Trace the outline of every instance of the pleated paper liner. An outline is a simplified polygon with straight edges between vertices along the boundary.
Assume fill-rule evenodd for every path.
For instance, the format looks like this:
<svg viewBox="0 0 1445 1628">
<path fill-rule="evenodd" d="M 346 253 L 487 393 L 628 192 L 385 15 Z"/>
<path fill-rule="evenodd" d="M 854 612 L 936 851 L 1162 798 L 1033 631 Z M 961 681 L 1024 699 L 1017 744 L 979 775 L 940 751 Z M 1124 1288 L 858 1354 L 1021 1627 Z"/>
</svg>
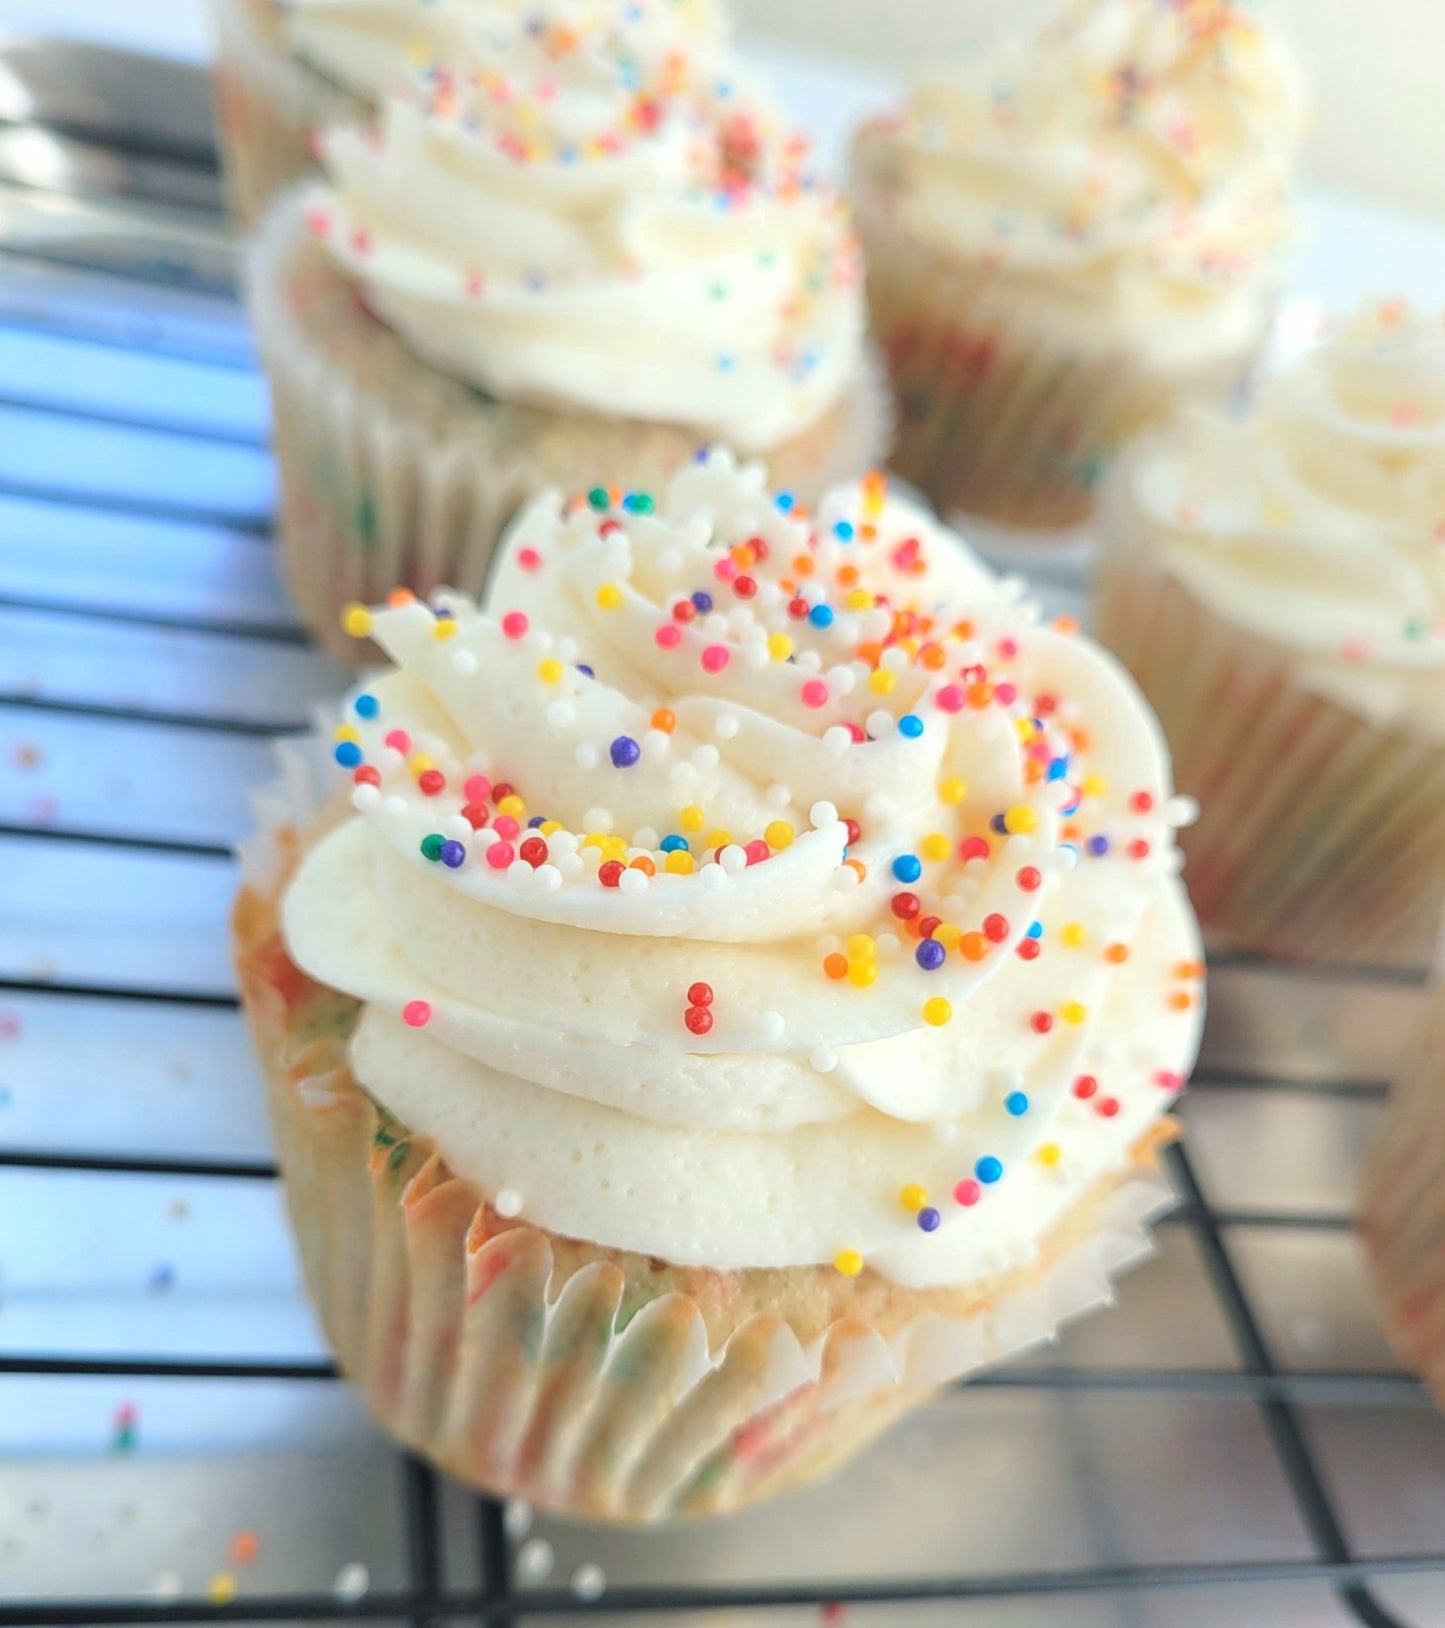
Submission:
<svg viewBox="0 0 1445 1628">
<path fill-rule="evenodd" d="M 276 0 L 213 0 L 216 38 L 215 80 L 219 135 L 228 202 L 234 224 L 247 231 L 258 222 L 268 202 L 285 187 L 318 171 L 312 148 L 312 134 L 336 123 L 356 122 L 369 116 L 369 106 L 294 58 L 287 48 Z"/>
<path fill-rule="evenodd" d="M 1438 1405 L 1445 1408 L 1445 1110 L 1445 962 L 1439 964 L 1424 1020 L 1406 1066 L 1392 1088 L 1387 1108 L 1386 1130 L 1366 1172 L 1362 1194 L 1360 1227 L 1387 1336 L 1401 1361 L 1424 1378 Z"/>
<path fill-rule="evenodd" d="M 629 1523 L 725 1512 L 825 1474 L 943 1384 L 1051 1338 L 1064 1321 L 1111 1299 L 1111 1276 L 1151 1252 L 1145 1222 L 1172 1201 L 1156 1159 L 1173 1126 L 1164 1121 L 1059 1220 L 1032 1267 L 958 1289 L 904 1290 L 869 1272 L 847 1280 L 828 1267 L 743 1273 L 690 1268 L 574 1241 L 498 1215 L 478 1189 L 452 1175 L 439 1149 L 390 1118 L 354 1081 L 346 1060 L 356 1003 L 311 982 L 289 961 L 276 929 L 276 906 L 309 824 L 314 837 L 324 741 L 282 747 L 282 780 L 256 800 L 263 831 L 243 855 L 246 880 L 234 917 L 240 986 L 265 1074 L 289 1207 L 311 1296 L 341 1365 L 382 1427 L 464 1481 L 563 1513 Z"/>
<path fill-rule="evenodd" d="M 912 238 L 898 220 L 885 179 L 874 175 L 865 135 L 855 173 L 857 217 L 868 271 L 867 289 L 874 335 L 884 354 L 894 394 L 897 424 L 891 468 L 928 494 L 941 514 L 962 511 L 1018 527 L 1069 532 L 1091 514 L 1098 483 L 1114 453 L 1142 428 L 1167 416 L 1181 399 L 1225 397 L 1239 386 L 1268 325 L 1267 301 L 1261 300 L 1259 332 L 1248 348 L 1208 358 L 1188 367 L 1162 371 L 1125 343 L 1108 343 L 1081 320 L 1076 344 L 1041 319 L 1009 270 L 955 260 Z"/>
<path fill-rule="evenodd" d="M 1101 550 L 1097 587 L 1097 635 L 1128 666 L 1159 718 L 1173 755 L 1176 786 L 1201 804 L 1199 822 L 1180 834 L 1190 894 L 1204 928 L 1234 946 L 1297 959 L 1420 968 L 1428 964 L 1445 907 L 1445 750 L 1400 728 L 1381 728 L 1300 686 L 1285 656 L 1217 615 L 1159 566 L 1146 519 L 1131 501 L 1128 464 L 1110 486 L 1098 526 Z"/>
<path fill-rule="evenodd" d="M 272 390 L 275 442 L 283 488 L 279 543 L 282 570 L 303 619 L 322 643 L 348 664 L 360 660 L 357 647 L 338 632 L 338 614 L 349 601 L 377 602 L 398 584 L 425 595 L 440 585 L 479 593 L 500 535 L 523 502 L 547 487 L 573 492 L 599 482 L 655 491 L 696 454 L 701 436 L 690 428 L 509 405 L 488 399 L 414 358 L 386 326 L 371 316 L 307 227 L 312 201 L 299 192 L 282 199 L 259 233 L 249 266 L 248 303 Z M 771 485 L 810 503 L 827 488 L 877 465 L 891 429 L 886 388 L 871 358 L 840 402 L 824 418 L 763 456 Z"/>
</svg>

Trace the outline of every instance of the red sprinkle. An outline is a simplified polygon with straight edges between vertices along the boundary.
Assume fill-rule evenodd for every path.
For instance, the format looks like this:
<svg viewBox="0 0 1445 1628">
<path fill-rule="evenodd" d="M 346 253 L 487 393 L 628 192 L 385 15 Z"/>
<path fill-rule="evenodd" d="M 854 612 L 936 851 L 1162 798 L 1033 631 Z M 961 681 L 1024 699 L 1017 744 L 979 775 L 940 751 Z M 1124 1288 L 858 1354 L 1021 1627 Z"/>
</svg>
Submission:
<svg viewBox="0 0 1445 1628">
<path fill-rule="evenodd" d="M 354 771 L 354 783 L 376 786 L 380 784 L 380 774 L 378 769 L 370 765 L 363 765 Z"/>
<path fill-rule="evenodd" d="M 715 997 L 711 985 L 703 981 L 693 982 L 687 992 L 687 999 L 690 1005 L 704 1007 L 710 1005 Z"/>
<path fill-rule="evenodd" d="M 1029 892 L 1038 890 L 1042 883 L 1042 873 L 1034 866 L 1024 866 L 1016 874 L 1017 885 L 1024 891 Z"/>
<path fill-rule="evenodd" d="M 1019 942 L 1016 948 L 1017 955 L 1026 961 L 1037 959 L 1042 950 L 1038 940 L 1027 936 Z"/>
<path fill-rule="evenodd" d="M 941 918 L 935 915 L 930 915 L 922 918 L 917 924 L 917 931 L 921 939 L 931 938 L 933 934 L 941 924 Z"/>
<path fill-rule="evenodd" d="M 959 847 L 960 858 L 965 862 L 977 858 L 988 858 L 991 852 L 991 846 L 987 839 L 978 835 L 971 835 L 962 840 Z"/>
<path fill-rule="evenodd" d="M 1129 800 L 1129 806 L 1136 813 L 1147 813 L 1154 807 L 1154 799 L 1151 793 L 1146 790 L 1140 790 L 1132 795 Z"/>
<path fill-rule="evenodd" d="M 675 603 L 672 609 L 672 615 L 675 621 L 685 624 L 695 619 L 697 613 L 696 608 L 690 600 L 683 599 Z"/>
<path fill-rule="evenodd" d="M 685 1024 L 694 1035 L 701 1035 L 708 1033 L 713 1025 L 713 1015 L 707 1007 L 698 1005 L 688 1007 L 684 1017 Z"/>
<path fill-rule="evenodd" d="M 616 860 L 610 860 L 604 862 L 598 869 L 598 879 L 603 886 L 616 888 L 625 868 L 621 862 Z"/>
<path fill-rule="evenodd" d="M 1096 1106 L 1096 1110 L 1102 1117 L 1109 1118 L 1116 1117 L 1120 1110 L 1120 1102 L 1114 1097 L 1104 1097 L 1099 1100 Z"/>
<path fill-rule="evenodd" d="M 446 780 L 441 771 L 433 768 L 425 771 L 418 777 L 418 787 L 423 794 L 429 796 L 439 795 L 446 788 Z"/>
<path fill-rule="evenodd" d="M 1137 861 L 1146 858 L 1150 852 L 1150 846 L 1148 842 L 1142 839 L 1137 839 L 1128 843 L 1127 852 L 1130 858 Z"/>
<path fill-rule="evenodd" d="M 461 814 L 475 830 L 485 827 L 489 819 L 488 809 L 480 803 L 468 803 L 460 810 Z"/>
<path fill-rule="evenodd" d="M 844 817 L 843 821 L 847 835 L 847 846 L 854 847 L 861 839 L 861 828 L 856 820 Z"/>
<path fill-rule="evenodd" d="M 918 916 L 921 910 L 921 903 L 915 894 L 905 891 L 897 894 L 892 898 L 890 906 L 893 914 L 901 920 L 910 920 Z"/>
<path fill-rule="evenodd" d="M 548 847 L 545 839 L 534 835 L 523 841 L 519 850 L 520 857 L 536 869 L 548 860 Z"/>
<path fill-rule="evenodd" d="M 499 803 L 508 797 L 516 794 L 514 784 L 507 782 L 498 782 L 492 788 L 492 797 Z"/>
<path fill-rule="evenodd" d="M 988 939 L 996 943 L 1003 942 L 1009 935 L 1009 924 L 1006 918 L 997 913 L 992 913 L 983 920 L 983 932 Z"/>
<path fill-rule="evenodd" d="M 1044 1011 L 1036 1011 L 1030 1016 L 1029 1023 L 1034 1032 L 1042 1035 L 1051 1031 L 1054 1021 L 1052 1015 Z"/>
<path fill-rule="evenodd" d="M 1078 1076 L 1075 1080 L 1072 1088 L 1074 1096 L 1081 1100 L 1087 1100 L 1095 1095 L 1098 1089 L 1098 1083 L 1096 1077 L 1087 1074 Z"/>
<path fill-rule="evenodd" d="M 740 598 L 752 598 L 758 590 L 756 581 L 751 575 L 741 574 L 733 582 L 733 590 Z"/>
</svg>

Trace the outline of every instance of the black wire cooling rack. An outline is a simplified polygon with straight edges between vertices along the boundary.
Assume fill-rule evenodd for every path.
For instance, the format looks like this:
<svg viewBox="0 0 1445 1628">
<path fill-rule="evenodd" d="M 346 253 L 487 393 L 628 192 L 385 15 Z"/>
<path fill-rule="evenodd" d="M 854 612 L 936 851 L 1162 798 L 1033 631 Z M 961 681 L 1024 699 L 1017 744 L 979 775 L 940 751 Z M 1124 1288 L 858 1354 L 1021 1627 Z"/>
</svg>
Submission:
<svg viewBox="0 0 1445 1628">
<path fill-rule="evenodd" d="M 386 1445 L 362 1421 L 306 1318 L 286 1244 L 221 930 L 247 788 L 265 772 L 266 737 L 295 727 L 340 678 L 302 642 L 271 572 L 264 397 L 233 295 L 200 75 L 134 57 L 0 41 L 0 1625 L 231 1621 L 549 1624 L 576 1617 L 719 1627 L 804 1623 L 1190 1628 L 1232 1620 L 1265 1628 L 1422 1628 L 1445 1621 L 1445 1428 L 1387 1351 L 1371 1314 L 1349 1215 L 1359 1158 L 1377 1124 L 1384 1081 L 1421 998 L 1410 976 L 1216 961 L 1206 1054 L 1171 1165 L 1181 1204 L 1160 1229 L 1160 1258 L 1123 1282 L 1119 1307 L 1068 1332 L 1060 1346 L 947 1394 L 834 1483 L 730 1521 L 648 1535 L 566 1527 L 461 1491 Z"/>
</svg>

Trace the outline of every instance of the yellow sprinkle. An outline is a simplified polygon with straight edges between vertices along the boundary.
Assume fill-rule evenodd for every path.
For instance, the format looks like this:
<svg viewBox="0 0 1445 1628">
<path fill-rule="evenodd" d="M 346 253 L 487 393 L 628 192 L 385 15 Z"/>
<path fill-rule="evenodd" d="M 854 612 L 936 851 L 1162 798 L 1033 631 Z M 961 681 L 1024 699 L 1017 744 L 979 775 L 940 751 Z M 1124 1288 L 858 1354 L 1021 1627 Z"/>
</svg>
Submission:
<svg viewBox="0 0 1445 1628">
<path fill-rule="evenodd" d="M 606 840 L 604 833 L 591 832 L 584 835 L 580 846 L 584 850 L 595 847 L 601 850 Z"/>
<path fill-rule="evenodd" d="M 911 1212 L 916 1213 L 925 1207 L 928 1201 L 927 1190 L 921 1185 L 915 1183 L 906 1185 L 901 1189 L 899 1197 L 902 1207 Z"/>
<path fill-rule="evenodd" d="M 1087 931 L 1081 923 L 1073 922 L 1065 925 L 1060 931 L 1060 939 L 1064 945 L 1075 948 L 1083 946 L 1087 940 Z"/>
<path fill-rule="evenodd" d="M 862 1271 L 864 1263 L 862 1255 L 856 1250 L 850 1249 L 843 1249 L 835 1256 L 834 1263 L 835 1269 L 842 1275 L 849 1277 L 857 1276 Z"/>
<path fill-rule="evenodd" d="M 518 795 L 514 793 L 502 798 L 496 805 L 498 813 L 510 816 L 519 820 L 525 815 L 526 807 L 524 800 Z"/>
<path fill-rule="evenodd" d="M 1039 1163 L 1047 1167 L 1055 1167 L 1060 1163 L 1062 1155 L 1059 1146 L 1055 1143 L 1045 1143 L 1038 1148 L 1035 1156 Z"/>
<path fill-rule="evenodd" d="M 549 684 L 555 684 L 562 680 L 565 670 L 561 661 L 555 658 L 546 658 L 538 664 L 538 675 L 542 682 Z"/>
<path fill-rule="evenodd" d="M 540 834 L 544 837 L 548 837 L 558 831 L 564 828 L 561 822 L 554 820 L 545 820 L 538 829 Z"/>
<path fill-rule="evenodd" d="M 878 970 L 876 963 L 870 959 L 850 960 L 847 973 L 848 981 L 856 987 L 863 988 L 869 986 L 877 980 Z"/>
<path fill-rule="evenodd" d="M 459 630 L 458 623 L 451 617 L 437 619 L 433 625 L 432 631 L 434 639 L 441 642 L 447 641 L 455 636 Z"/>
<path fill-rule="evenodd" d="M 233 1601 L 237 1594 L 237 1581 L 231 1573 L 219 1572 L 211 1579 L 207 1587 L 207 1598 L 210 1603 L 224 1605 Z"/>
<path fill-rule="evenodd" d="M 665 868 L 667 872 L 679 875 L 686 875 L 691 874 L 694 868 L 694 861 L 689 851 L 685 849 L 675 849 L 668 852 L 665 861 Z"/>
<path fill-rule="evenodd" d="M 722 829 L 718 829 L 709 833 L 704 843 L 705 847 L 716 849 L 730 845 L 733 840 L 731 833 Z"/>
<path fill-rule="evenodd" d="M 944 922 L 934 929 L 932 937 L 942 944 L 944 948 L 950 952 L 957 948 L 961 937 L 961 930 L 956 924 L 949 922 Z"/>
<path fill-rule="evenodd" d="M 930 861 L 937 862 L 947 859 L 953 847 L 948 837 L 940 833 L 931 833 L 921 839 L 919 846 L 922 857 Z"/>
<path fill-rule="evenodd" d="M 785 633 L 778 632 L 769 636 L 767 643 L 768 652 L 771 659 L 779 662 L 786 661 L 793 652 L 794 646 L 791 637 Z"/>
<path fill-rule="evenodd" d="M 846 951 L 850 957 L 863 958 L 870 958 L 876 954 L 876 941 L 868 934 L 856 934 L 849 937 L 846 943 Z"/>
<path fill-rule="evenodd" d="M 853 612 L 860 612 L 870 609 L 874 603 L 872 594 L 865 589 L 855 588 L 847 594 L 844 601 L 846 609 Z"/>
<path fill-rule="evenodd" d="M 885 696 L 891 693 L 895 687 L 896 681 L 895 675 L 889 670 L 884 668 L 879 668 L 872 673 L 868 680 L 869 689 L 876 695 Z"/>
<path fill-rule="evenodd" d="M 706 821 L 706 817 L 703 809 L 695 805 L 691 805 L 680 810 L 679 822 L 684 830 L 697 832 L 702 829 Z"/>
<path fill-rule="evenodd" d="M 341 615 L 341 625 L 348 635 L 355 638 L 364 638 L 371 632 L 373 624 L 371 613 L 367 608 L 359 603 L 351 603 L 344 608 Z"/>
<path fill-rule="evenodd" d="M 1060 1006 L 1059 1015 L 1064 1022 L 1075 1025 L 1082 1023 L 1087 1015 L 1087 1009 L 1083 1004 L 1077 1001 L 1067 1001 Z"/>
<path fill-rule="evenodd" d="M 1037 816 L 1034 810 L 1027 805 L 1015 805 L 1007 810 L 1004 817 L 1006 829 L 1012 834 L 1029 834 L 1037 828 Z"/>
<path fill-rule="evenodd" d="M 793 843 L 795 834 L 793 826 L 787 821 L 777 820 L 769 823 L 764 830 L 764 838 L 772 849 L 779 851 L 787 849 Z"/>
<path fill-rule="evenodd" d="M 963 802 L 967 794 L 967 785 L 965 781 L 959 778 L 944 779 L 939 788 L 939 797 L 946 806 L 957 806 Z"/>
<path fill-rule="evenodd" d="M 343 724 L 336 727 L 333 738 L 339 743 L 343 742 L 360 744 L 360 737 L 358 731 L 350 725 Z"/>
<path fill-rule="evenodd" d="M 925 1022 L 933 1026 L 941 1026 L 948 1023 L 952 1016 L 952 1006 L 944 997 L 934 997 L 926 1001 L 922 1009 L 922 1015 Z"/>
<path fill-rule="evenodd" d="M 614 859 L 625 862 L 627 853 L 627 843 L 620 837 L 613 835 L 605 837 L 601 846 L 604 860 Z"/>
<path fill-rule="evenodd" d="M 617 608 L 620 604 L 622 599 L 621 589 L 615 584 L 607 583 L 599 587 L 596 594 L 596 602 L 600 608 L 608 610 Z"/>
<path fill-rule="evenodd" d="M 1085 797 L 1100 798 L 1107 794 L 1107 782 L 1103 776 L 1094 773 L 1085 776 L 1080 783 L 1080 790 Z"/>
<path fill-rule="evenodd" d="M 1028 743 L 1033 737 L 1035 732 L 1032 720 L 1028 719 L 1016 719 L 1015 724 L 1016 735 L 1021 742 Z"/>
<path fill-rule="evenodd" d="M 433 758 L 423 753 L 416 753 L 409 759 L 408 766 L 412 774 L 417 777 L 434 767 Z"/>
</svg>

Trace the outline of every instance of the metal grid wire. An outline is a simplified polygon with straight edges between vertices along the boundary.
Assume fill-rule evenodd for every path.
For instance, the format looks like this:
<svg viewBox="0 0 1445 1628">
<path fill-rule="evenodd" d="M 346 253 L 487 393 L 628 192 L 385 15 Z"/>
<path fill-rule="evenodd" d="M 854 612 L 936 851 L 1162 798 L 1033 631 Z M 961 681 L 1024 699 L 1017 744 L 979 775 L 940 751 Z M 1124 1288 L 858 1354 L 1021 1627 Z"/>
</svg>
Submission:
<svg viewBox="0 0 1445 1628">
<path fill-rule="evenodd" d="M 1181 1205 L 1163 1225 L 1191 1235 L 1238 1356 L 1238 1368 L 1020 1366 L 973 1381 L 976 1388 L 1221 1399 L 1250 1405 L 1289 1488 L 1309 1548 L 1300 1558 L 956 1573 L 848 1579 L 846 1557 L 826 1581 L 612 1587 L 599 1602 L 570 1590 L 519 1588 L 501 1505 L 478 1497 L 465 1536 L 476 1586 L 457 1586 L 445 1549 L 458 1535 L 439 1513 L 442 1488 L 434 1473 L 417 1459 L 399 1458 L 405 1523 L 405 1584 L 346 1601 L 328 1593 L 245 1595 L 221 1606 L 199 1598 L 8 1598 L 0 1585 L 0 1628 L 42 1624 L 237 1621 L 389 1620 L 420 1625 L 460 1620 L 499 1625 L 583 1616 L 667 1619 L 680 1612 L 916 1602 L 990 1602 L 1300 1581 L 1327 1586 L 1348 1615 L 1371 1628 L 1423 1628 L 1381 1604 L 1376 1589 L 1385 1577 L 1445 1572 L 1445 1536 L 1432 1552 L 1362 1553 L 1351 1542 L 1301 1413 L 1312 1405 L 1419 1406 L 1415 1381 L 1391 1371 L 1305 1372 L 1277 1360 L 1230 1246 L 1235 1228 L 1285 1229 L 1293 1236 L 1346 1228 L 1347 1218 L 1323 1211 L 1259 1212 L 1211 1204 L 1186 1144 L 1169 1155 Z M 217 218 L 204 207 L 155 212 L 137 194 L 132 154 L 90 129 L 77 138 L 61 118 L 52 135 L 73 143 L 81 179 L 67 200 L 36 191 L 33 177 L 0 173 L 0 267 L 0 431 L 21 436 L 39 422 L 50 454 L 42 468 L 0 451 L 0 499 L 64 503 L 67 515 L 143 521 L 157 510 L 146 490 L 87 480 L 94 432 L 174 437 L 198 459 L 208 447 L 251 443 L 249 431 L 200 415 L 183 399 L 57 401 L 41 376 L 4 363 L 5 350 L 34 338 L 81 335 L 88 344 L 142 349 L 186 352 L 183 285 L 226 261 Z M 13 633 L 44 636 L 48 618 L 62 610 L 73 628 L 212 631 L 221 639 L 259 639 L 278 652 L 301 647 L 296 629 L 259 612 L 214 626 L 135 591 L 118 564 L 114 586 L 89 598 L 50 594 L 44 584 L 10 571 L 0 583 L 0 613 Z M 329 1388 L 339 1381 L 331 1363 L 207 1356 L 138 1360 L 98 1348 L 74 1355 L 0 1353 L 0 1379 L 164 1379 L 200 1387 L 214 1381 L 289 1381 Z M 262 1160 L 174 1153 L 152 1156 L 0 1143 L 0 1172 L 115 1179 L 184 1178 L 206 1183 L 272 1183 L 276 1171 Z M 224 843 L 143 823 L 125 829 L 57 821 L 41 813 L 0 819 L 0 837 L 18 868 L 65 844 L 104 864 L 110 854 L 205 859 L 226 856 Z M 159 1015 L 235 1008 L 232 996 L 202 987 L 151 987 L 89 971 L 34 974 L 12 960 L 0 965 L 0 993 L 10 997 L 141 1003 Z M 6 682 L 0 707 L 44 721 L 89 720 L 104 728 L 193 729 L 198 718 L 171 701 L 131 703 Z M 1381 1086 L 1348 1078 L 1348 1066 L 1305 1079 L 1220 1064 L 1202 1084 L 1289 1092 L 1336 1103 L 1376 1103 Z M 168 495 L 163 517 L 254 531 L 255 517 L 188 488 Z M 206 730 L 250 739 L 270 734 L 275 725 L 246 711 L 219 706 L 205 712 Z M 205 156 L 169 152 L 168 161 L 213 204 L 214 179 Z M 56 266 L 56 234 L 27 228 L 61 205 L 76 212 Z M 130 315 L 117 320 L 102 303 L 119 270 L 128 276 Z M 151 294 L 173 301 L 159 337 L 143 315 Z M 209 360 L 249 367 L 240 353 Z"/>
</svg>

